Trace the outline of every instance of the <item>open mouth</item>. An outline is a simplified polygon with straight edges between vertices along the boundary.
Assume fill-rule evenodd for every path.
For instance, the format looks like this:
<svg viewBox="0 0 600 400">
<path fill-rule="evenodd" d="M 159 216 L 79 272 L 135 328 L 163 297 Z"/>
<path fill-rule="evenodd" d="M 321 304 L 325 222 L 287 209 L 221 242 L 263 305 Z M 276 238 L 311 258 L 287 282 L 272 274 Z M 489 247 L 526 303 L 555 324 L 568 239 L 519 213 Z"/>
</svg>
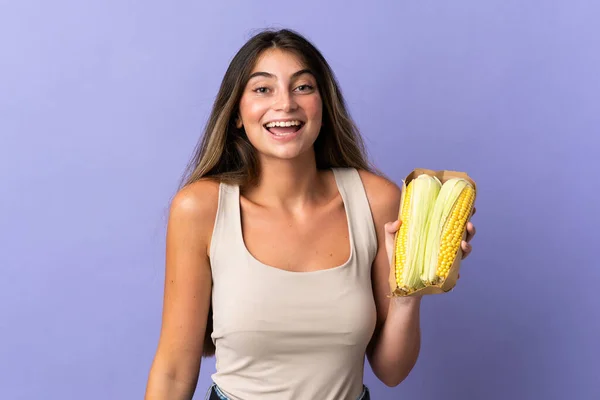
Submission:
<svg viewBox="0 0 600 400">
<path fill-rule="evenodd" d="M 295 121 L 275 122 L 271 122 L 263 125 L 265 129 L 269 131 L 272 134 L 276 136 L 281 136 L 281 137 L 296 133 L 304 126 L 304 122 L 297 120 Z"/>
</svg>

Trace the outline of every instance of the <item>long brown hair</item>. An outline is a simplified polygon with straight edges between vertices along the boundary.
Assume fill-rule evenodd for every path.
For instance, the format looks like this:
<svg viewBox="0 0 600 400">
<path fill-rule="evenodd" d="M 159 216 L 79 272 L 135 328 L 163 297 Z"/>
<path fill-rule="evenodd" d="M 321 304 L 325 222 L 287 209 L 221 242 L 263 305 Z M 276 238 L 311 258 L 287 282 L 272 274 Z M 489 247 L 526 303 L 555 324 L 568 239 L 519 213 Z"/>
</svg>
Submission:
<svg viewBox="0 0 600 400">
<path fill-rule="evenodd" d="M 224 76 L 204 132 L 187 167 L 179 187 L 181 188 L 203 178 L 208 178 L 221 182 L 245 186 L 256 182 L 260 174 L 258 158 L 243 129 L 238 129 L 235 124 L 240 100 L 252 70 L 259 56 L 267 49 L 277 48 L 292 52 L 299 57 L 314 74 L 323 104 L 322 128 L 314 144 L 315 157 L 318 169 L 326 169 L 334 167 L 350 167 L 380 173 L 368 161 L 367 152 L 362 138 L 347 109 L 345 101 L 333 71 L 319 50 L 304 37 L 297 32 L 287 29 L 280 30 L 265 30 L 250 38 L 241 48 L 233 58 Z M 212 306 L 209 311 L 203 350 L 203 356 L 208 357 L 214 355 L 215 348 L 211 338 L 212 329 Z"/>
</svg>

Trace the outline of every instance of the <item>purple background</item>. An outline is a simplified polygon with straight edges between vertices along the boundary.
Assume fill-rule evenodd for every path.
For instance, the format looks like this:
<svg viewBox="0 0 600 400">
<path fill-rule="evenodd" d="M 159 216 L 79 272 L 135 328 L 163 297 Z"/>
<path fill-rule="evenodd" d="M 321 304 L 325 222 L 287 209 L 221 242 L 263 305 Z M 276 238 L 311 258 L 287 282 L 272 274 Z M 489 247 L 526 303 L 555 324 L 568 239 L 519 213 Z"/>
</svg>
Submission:
<svg viewBox="0 0 600 400">
<path fill-rule="evenodd" d="M 600 334 L 598 246 L 599 204 L 594 188 L 600 169 L 596 156 L 600 147 L 600 7 L 596 1 L 477 0 L 388 2 L 304 1 L 300 3 L 212 1 L 0 1 L 0 399 L 141 399 L 159 333 L 162 299 L 164 232 L 169 201 L 202 128 L 229 60 L 256 28 L 289 26 L 302 32 L 321 49 L 337 73 L 352 112 L 378 165 L 398 182 L 414 167 L 467 170 L 480 185 L 473 255 L 463 265 L 461 279 L 454 293 L 424 299 L 422 316 L 423 342 L 421 357 L 409 378 L 397 388 L 385 388 L 367 368 L 366 380 L 376 399 L 600 399 Z M 215 364 L 204 360 L 195 399 L 202 399 Z"/>
</svg>

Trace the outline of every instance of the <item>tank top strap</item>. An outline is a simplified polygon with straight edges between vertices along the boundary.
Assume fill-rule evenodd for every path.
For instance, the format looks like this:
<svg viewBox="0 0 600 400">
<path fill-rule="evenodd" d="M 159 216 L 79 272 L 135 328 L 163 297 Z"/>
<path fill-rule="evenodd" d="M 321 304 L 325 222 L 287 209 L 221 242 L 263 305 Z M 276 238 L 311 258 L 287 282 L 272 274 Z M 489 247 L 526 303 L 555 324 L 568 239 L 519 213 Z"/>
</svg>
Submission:
<svg viewBox="0 0 600 400">
<path fill-rule="evenodd" d="M 353 233 L 356 252 L 361 264 L 367 264 L 369 269 L 376 256 L 378 246 L 375 226 L 370 206 L 362 180 L 356 168 L 331 168 L 338 184 L 338 188 L 346 206 L 346 210 Z"/>
<path fill-rule="evenodd" d="M 226 272 L 223 269 L 231 268 L 231 261 L 235 260 L 238 256 L 243 256 L 242 248 L 239 246 L 237 238 L 237 227 L 240 222 L 239 217 L 239 186 L 233 185 L 222 182 L 219 185 L 218 205 L 210 245 L 210 256 L 213 276 Z"/>
</svg>

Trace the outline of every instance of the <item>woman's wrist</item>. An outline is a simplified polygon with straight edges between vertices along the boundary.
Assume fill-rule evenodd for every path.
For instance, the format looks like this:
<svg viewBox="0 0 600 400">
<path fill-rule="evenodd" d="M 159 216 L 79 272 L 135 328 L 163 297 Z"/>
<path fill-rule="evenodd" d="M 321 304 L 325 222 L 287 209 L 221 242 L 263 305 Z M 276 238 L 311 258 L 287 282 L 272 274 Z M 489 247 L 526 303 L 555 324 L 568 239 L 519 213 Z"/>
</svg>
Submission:
<svg viewBox="0 0 600 400">
<path fill-rule="evenodd" d="M 420 306 L 422 296 L 405 296 L 403 297 L 395 297 L 391 298 L 390 303 L 390 308 L 399 308 L 404 309 L 407 307 L 416 307 Z"/>
</svg>

